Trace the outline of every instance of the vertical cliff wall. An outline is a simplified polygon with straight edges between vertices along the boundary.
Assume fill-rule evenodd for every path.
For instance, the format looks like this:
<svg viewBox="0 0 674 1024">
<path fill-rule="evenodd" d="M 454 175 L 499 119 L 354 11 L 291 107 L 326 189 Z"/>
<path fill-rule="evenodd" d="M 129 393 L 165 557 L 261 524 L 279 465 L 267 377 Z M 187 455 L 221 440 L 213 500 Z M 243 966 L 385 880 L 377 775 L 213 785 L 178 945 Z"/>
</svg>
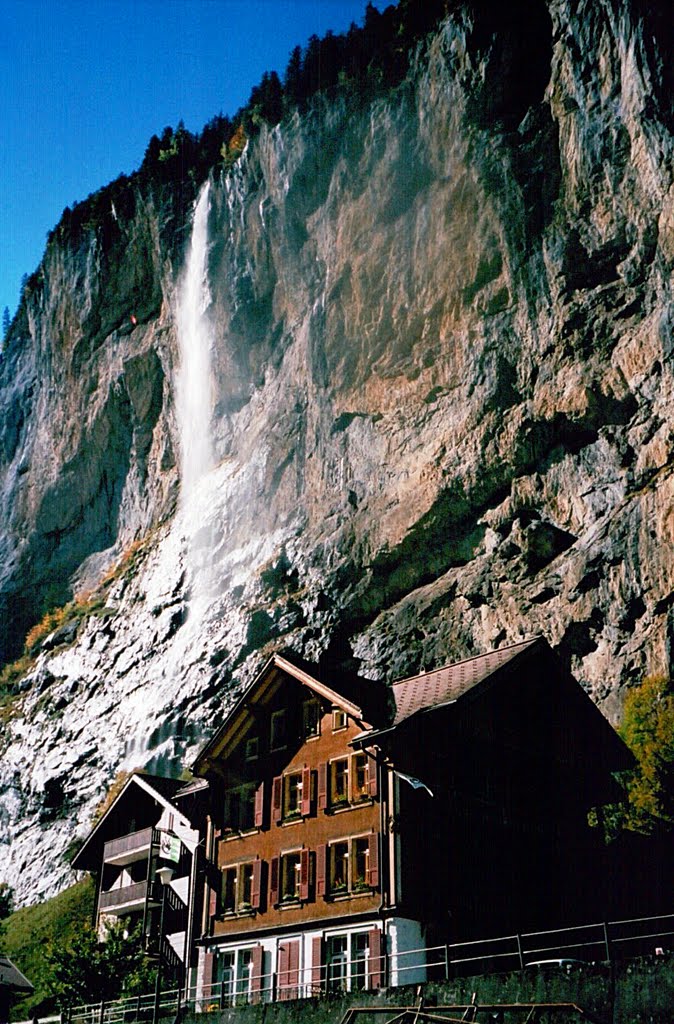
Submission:
<svg viewBox="0 0 674 1024">
<path fill-rule="evenodd" d="M 6 650 L 17 651 L 38 604 L 64 600 L 72 586 L 98 595 L 95 610 L 44 643 L 5 714 L 0 805 L 3 873 L 26 900 L 54 890 L 69 877 L 62 855 L 119 767 L 178 767 L 272 648 L 284 645 L 385 680 L 538 632 L 546 636 L 611 719 L 617 719 L 622 689 L 651 671 L 669 671 L 674 623 L 671 292 L 674 263 L 674 203 L 668 25 L 659 25 L 636 4 L 554 0 L 526 5 L 527 17 L 460 8 L 420 49 L 402 86 L 366 104 L 345 97 L 323 102 L 252 139 L 236 166 L 210 180 L 208 269 L 214 468 L 200 483 L 197 506 L 177 509 L 180 440 L 175 419 L 177 288 L 189 231 L 165 196 L 137 191 L 131 203 L 78 233 L 76 243 L 52 240 L 0 371 L 3 624 Z"/>
</svg>

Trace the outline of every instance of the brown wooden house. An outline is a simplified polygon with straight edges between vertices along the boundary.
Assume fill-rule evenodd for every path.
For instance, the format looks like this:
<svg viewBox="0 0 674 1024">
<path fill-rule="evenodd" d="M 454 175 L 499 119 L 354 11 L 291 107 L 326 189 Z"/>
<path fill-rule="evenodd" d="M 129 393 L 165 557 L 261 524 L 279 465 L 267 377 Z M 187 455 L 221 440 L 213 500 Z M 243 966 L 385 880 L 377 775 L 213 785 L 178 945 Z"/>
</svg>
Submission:
<svg viewBox="0 0 674 1024">
<path fill-rule="evenodd" d="M 547 927 L 588 912 L 588 899 L 595 899 L 600 837 L 588 827 L 587 811 L 613 797 L 612 773 L 631 764 L 626 749 L 605 719 L 542 639 L 534 639 L 408 679 L 389 687 L 309 665 L 292 656 L 274 655 L 199 755 L 193 770 L 208 780 L 210 809 L 205 829 L 207 884 L 201 923 L 199 986 L 205 1002 L 289 998 L 338 989 L 356 990 L 425 980 L 429 961 L 423 948 L 456 939 L 522 929 L 539 921 Z"/>
</svg>

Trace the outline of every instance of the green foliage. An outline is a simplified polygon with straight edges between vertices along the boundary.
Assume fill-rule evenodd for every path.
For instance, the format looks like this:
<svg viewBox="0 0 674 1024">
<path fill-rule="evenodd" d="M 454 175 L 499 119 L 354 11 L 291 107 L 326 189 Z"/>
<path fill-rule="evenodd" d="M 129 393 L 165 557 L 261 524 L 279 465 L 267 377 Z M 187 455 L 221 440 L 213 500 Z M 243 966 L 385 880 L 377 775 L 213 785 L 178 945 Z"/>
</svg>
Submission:
<svg viewBox="0 0 674 1024">
<path fill-rule="evenodd" d="M 10 958 L 32 983 L 35 989 L 34 993 L 18 1002 L 13 1009 L 14 1019 L 21 1020 L 38 1013 L 48 1013 L 55 1006 L 53 969 L 48 960 L 49 949 L 61 946 L 67 947 L 92 918 L 94 890 L 92 880 L 87 879 L 64 891 L 52 899 L 16 911 L 0 924 L 0 950 Z"/>
<path fill-rule="evenodd" d="M 0 882 L 0 921 L 6 918 L 12 913 L 14 905 L 14 890 L 5 882 Z"/>
<path fill-rule="evenodd" d="M 674 692 L 671 681 L 661 676 L 650 676 L 629 692 L 625 701 L 623 722 L 619 733 L 637 758 L 637 766 L 627 779 L 627 802 L 625 826 L 634 831 L 649 834 L 663 828 L 670 830 L 674 825 Z"/>
<path fill-rule="evenodd" d="M 86 924 L 72 938 L 68 944 L 53 945 L 45 957 L 52 974 L 51 985 L 60 1007 L 111 1000 L 126 995 L 133 995 L 149 991 L 154 979 L 154 968 L 143 952 L 140 925 L 128 933 L 124 920 L 117 920 L 108 926 L 105 941 L 100 941 L 91 924 Z"/>
</svg>

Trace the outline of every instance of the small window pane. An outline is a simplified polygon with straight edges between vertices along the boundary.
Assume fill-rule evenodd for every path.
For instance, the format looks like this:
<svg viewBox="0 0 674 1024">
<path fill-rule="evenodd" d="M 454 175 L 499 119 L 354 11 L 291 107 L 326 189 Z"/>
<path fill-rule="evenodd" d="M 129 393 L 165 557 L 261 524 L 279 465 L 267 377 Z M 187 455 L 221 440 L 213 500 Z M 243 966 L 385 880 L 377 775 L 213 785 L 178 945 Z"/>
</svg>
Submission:
<svg viewBox="0 0 674 1024">
<path fill-rule="evenodd" d="M 280 749 L 286 746 L 286 719 L 284 710 L 272 712 L 271 721 L 270 746 L 272 750 Z"/>
<path fill-rule="evenodd" d="M 348 759 L 344 758 L 331 763 L 331 790 L 330 799 L 332 805 L 348 802 Z"/>
<path fill-rule="evenodd" d="M 338 708 L 333 708 L 332 717 L 332 725 L 333 731 L 337 731 L 346 728 L 348 723 L 346 712 Z"/>
<path fill-rule="evenodd" d="M 303 702 L 303 734 L 305 738 L 314 737 L 320 735 L 320 729 L 321 711 L 319 701 L 313 700 Z"/>
</svg>

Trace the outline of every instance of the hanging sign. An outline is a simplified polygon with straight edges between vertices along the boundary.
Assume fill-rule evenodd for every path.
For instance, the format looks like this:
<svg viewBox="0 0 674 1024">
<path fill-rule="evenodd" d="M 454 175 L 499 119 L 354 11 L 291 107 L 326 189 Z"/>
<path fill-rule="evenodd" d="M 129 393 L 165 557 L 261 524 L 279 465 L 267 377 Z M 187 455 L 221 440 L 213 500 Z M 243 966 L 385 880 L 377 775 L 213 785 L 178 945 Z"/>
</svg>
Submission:
<svg viewBox="0 0 674 1024">
<path fill-rule="evenodd" d="M 163 830 L 160 834 L 159 855 L 161 859 L 176 863 L 180 860 L 180 850 L 181 844 L 178 837 Z"/>
</svg>

